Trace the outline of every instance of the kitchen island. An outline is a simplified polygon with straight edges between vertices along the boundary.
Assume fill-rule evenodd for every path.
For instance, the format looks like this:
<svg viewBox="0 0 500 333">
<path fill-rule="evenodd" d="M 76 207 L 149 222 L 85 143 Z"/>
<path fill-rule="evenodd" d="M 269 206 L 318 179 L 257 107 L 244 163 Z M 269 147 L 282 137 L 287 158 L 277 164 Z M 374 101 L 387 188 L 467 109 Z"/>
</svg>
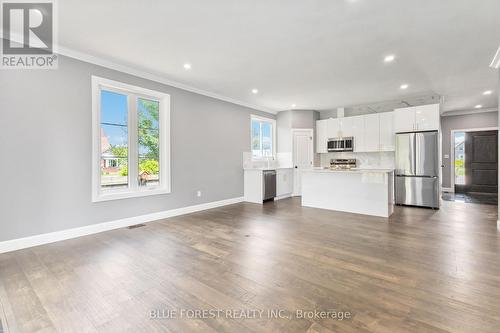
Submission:
<svg viewBox="0 0 500 333">
<path fill-rule="evenodd" d="M 393 179 L 394 175 L 393 170 L 387 169 L 366 169 L 334 170 L 322 168 L 312 168 L 314 169 L 304 170 L 302 174 L 302 206 L 326 209 L 361 214 L 384 217 L 388 217 L 393 213 L 394 207 Z"/>
</svg>

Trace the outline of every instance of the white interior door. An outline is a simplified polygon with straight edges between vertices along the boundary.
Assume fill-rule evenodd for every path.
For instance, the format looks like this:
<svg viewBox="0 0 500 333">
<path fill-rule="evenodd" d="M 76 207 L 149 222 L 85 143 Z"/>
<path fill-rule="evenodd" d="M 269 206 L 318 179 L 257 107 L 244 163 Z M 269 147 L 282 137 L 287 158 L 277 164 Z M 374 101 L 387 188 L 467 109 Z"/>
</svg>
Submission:
<svg viewBox="0 0 500 333">
<path fill-rule="evenodd" d="M 296 130 L 292 130 L 292 139 L 293 137 L 292 151 L 294 167 L 294 177 L 293 196 L 301 196 L 301 172 L 305 169 L 312 168 L 313 164 L 313 129 L 303 129 L 299 130 L 295 129 Z"/>
</svg>

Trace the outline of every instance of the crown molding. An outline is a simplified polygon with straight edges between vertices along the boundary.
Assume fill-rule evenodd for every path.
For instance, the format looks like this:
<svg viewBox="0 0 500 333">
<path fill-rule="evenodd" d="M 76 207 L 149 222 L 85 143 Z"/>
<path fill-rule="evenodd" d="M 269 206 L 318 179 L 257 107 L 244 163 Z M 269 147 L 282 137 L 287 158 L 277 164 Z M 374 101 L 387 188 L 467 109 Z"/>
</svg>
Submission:
<svg viewBox="0 0 500 333">
<path fill-rule="evenodd" d="M 110 60 L 100 57 L 74 50 L 70 48 L 59 46 L 57 49 L 57 53 L 61 55 L 89 63 L 128 74 L 160 83 L 177 88 L 216 99 L 253 109 L 273 114 L 277 114 L 278 111 L 242 101 L 201 89 L 182 83 L 169 79 L 161 75 L 154 74 L 144 70 L 136 68 L 132 66 L 123 64 L 119 62 Z"/>
<path fill-rule="evenodd" d="M 499 47 L 490 65 L 490 67 L 496 69 L 500 69 L 500 47 Z"/>
<path fill-rule="evenodd" d="M 448 111 L 441 114 L 442 117 L 453 116 L 463 115 L 476 114 L 483 113 L 496 112 L 499 110 L 496 108 L 486 108 L 484 109 L 480 109 L 464 110 Z"/>
</svg>

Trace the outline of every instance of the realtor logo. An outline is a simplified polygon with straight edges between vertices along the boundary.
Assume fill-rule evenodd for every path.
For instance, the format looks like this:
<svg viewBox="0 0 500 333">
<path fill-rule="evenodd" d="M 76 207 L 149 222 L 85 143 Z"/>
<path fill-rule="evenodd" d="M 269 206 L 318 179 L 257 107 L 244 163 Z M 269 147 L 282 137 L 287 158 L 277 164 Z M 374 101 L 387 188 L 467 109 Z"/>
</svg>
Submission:
<svg viewBox="0 0 500 333">
<path fill-rule="evenodd" d="M 6 69 L 52 69 L 57 68 L 57 56 L 54 52 L 54 17 L 54 4 L 51 2 L 21 2 L 2 2 L 2 55 L 1 68 Z"/>
</svg>

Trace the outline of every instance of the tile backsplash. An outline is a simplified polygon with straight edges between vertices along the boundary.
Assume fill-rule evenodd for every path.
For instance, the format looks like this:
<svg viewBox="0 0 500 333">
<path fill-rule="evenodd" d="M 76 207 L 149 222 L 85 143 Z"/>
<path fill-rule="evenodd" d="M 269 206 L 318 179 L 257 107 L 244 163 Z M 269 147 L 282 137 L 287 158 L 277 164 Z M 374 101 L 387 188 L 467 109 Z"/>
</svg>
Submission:
<svg viewBox="0 0 500 333">
<path fill-rule="evenodd" d="M 394 169 L 395 165 L 395 152 L 380 152 L 366 153 L 344 152 L 340 152 L 334 153 L 321 154 L 321 167 L 326 167 L 330 166 L 330 159 L 357 159 L 357 168 L 361 168 L 388 169 Z"/>
</svg>

